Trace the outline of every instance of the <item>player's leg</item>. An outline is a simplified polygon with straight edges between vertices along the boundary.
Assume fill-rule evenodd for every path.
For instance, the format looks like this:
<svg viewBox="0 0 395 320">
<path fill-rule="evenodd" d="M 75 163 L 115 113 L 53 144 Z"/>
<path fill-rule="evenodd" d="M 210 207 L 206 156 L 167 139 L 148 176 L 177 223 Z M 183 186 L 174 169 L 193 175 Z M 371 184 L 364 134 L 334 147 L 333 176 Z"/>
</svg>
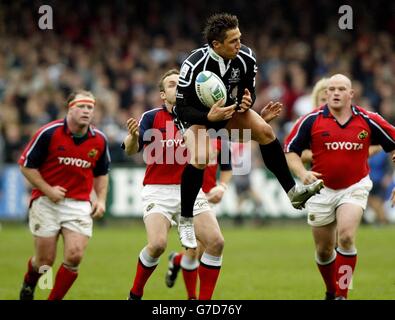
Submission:
<svg viewBox="0 0 395 320">
<path fill-rule="evenodd" d="M 185 249 L 179 252 L 171 252 L 168 259 L 169 259 L 168 268 L 165 278 L 166 285 L 170 288 L 173 287 L 177 278 L 179 271 L 182 270 L 183 278 L 187 293 L 187 297 L 189 300 L 196 299 L 197 270 L 199 264 L 200 254 L 204 249 L 200 241 L 197 241 L 198 245 L 197 249 Z"/>
<path fill-rule="evenodd" d="M 56 205 L 46 197 L 40 197 L 34 200 L 29 210 L 29 227 L 30 231 L 34 237 L 35 255 L 29 259 L 27 272 L 25 275 L 20 295 L 20 300 L 32 300 L 34 295 L 34 290 L 39 278 L 45 270 L 53 265 L 56 255 L 57 240 L 59 235 L 60 225 L 58 221 L 58 216 L 56 210 L 54 209 Z"/>
<path fill-rule="evenodd" d="M 190 163 L 186 165 L 181 178 L 181 215 L 178 228 L 180 236 L 181 244 L 186 248 L 196 248 L 197 244 L 193 226 L 193 209 L 195 201 L 203 182 L 204 170 L 209 160 L 209 152 L 210 144 L 209 137 L 206 132 L 206 127 L 201 125 L 193 125 L 185 132 L 184 137 L 185 144 L 190 154 Z"/>
<path fill-rule="evenodd" d="M 210 210 L 198 214 L 194 217 L 196 233 L 197 237 L 204 247 L 205 249 L 201 257 L 198 272 L 200 281 L 199 300 L 210 300 L 213 294 L 219 275 L 222 263 L 222 254 L 224 246 L 224 239 L 214 213 Z"/>
<path fill-rule="evenodd" d="M 338 242 L 336 264 L 336 273 L 338 284 L 336 296 L 339 297 L 347 298 L 348 290 L 354 271 L 357 260 L 357 251 L 355 245 L 355 239 L 357 230 L 363 214 L 363 208 L 355 204 L 348 203 L 344 203 L 337 208 L 336 217 L 337 215 L 338 237 Z"/>
<path fill-rule="evenodd" d="M 266 166 L 276 177 L 290 199 L 293 206 L 298 209 L 303 208 L 306 202 L 310 197 L 318 192 L 323 186 L 323 180 L 318 180 L 310 185 L 296 185 L 295 181 L 288 167 L 286 159 L 280 143 L 276 137 L 273 130 L 257 113 L 252 110 L 248 110 L 243 113 L 235 113 L 231 120 L 230 119 L 226 127 L 228 130 L 235 129 L 240 129 L 240 137 L 238 138 L 244 139 L 242 131 L 244 129 L 251 129 L 251 139 L 258 142 L 262 156 Z"/>
<path fill-rule="evenodd" d="M 316 227 L 314 225 L 312 228 L 312 232 L 315 244 L 315 258 L 317 266 L 325 283 L 326 287 L 326 300 L 332 300 L 335 298 L 336 290 L 336 270 L 335 266 L 336 254 L 335 248 L 336 244 L 336 222 L 334 221 L 328 225 Z"/>
<path fill-rule="evenodd" d="M 78 269 L 82 259 L 84 252 L 89 240 L 88 236 L 72 230 L 63 227 L 61 232 L 63 237 L 64 243 L 64 257 L 63 262 L 59 268 L 56 275 L 55 280 L 54 286 L 51 291 L 48 300 L 62 300 L 78 276 Z"/>
<path fill-rule="evenodd" d="M 165 282 L 167 287 L 171 288 L 173 287 L 178 276 L 178 274 L 181 268 L 180 263 L 182 258 L 188 250 L 192 251 L 196 251 L 193 249 L 184 249 L 183 251 L 177 252 L 173 251 L 169 254 L 168 259 L 168 269 L 166 272 L 165 278 Z"/>
<path fill-rule="evenodd" d="M 29 259 L 28 264 L 27 272 L 25 274 L 23 284 L 20 293 L 20 300 L 33 300 L 34 296 L 34 291 L 38 281 L 43 272 L 47 271 L 48 267 L 52 267 L 56 257 L 56 252 L 58 235 L 55 236 L 45 237 L 34 236 L 34 240 L 35 254 Z"/>
<path fill-rule="evenodd" d="M 148 243 L 140 252 L 138 260 L 136 273 L 129 297 L 130 300 L 138 300 L 143 296 L 145 284 L 155 269 L 159 262 L 159 258 L 165 250 L 167 245 L 168 233 L 171 226 L 169 219 L 159 212 L 154 212 L 144 217 L 144 220 L 147 236 Z"/>
</svg>

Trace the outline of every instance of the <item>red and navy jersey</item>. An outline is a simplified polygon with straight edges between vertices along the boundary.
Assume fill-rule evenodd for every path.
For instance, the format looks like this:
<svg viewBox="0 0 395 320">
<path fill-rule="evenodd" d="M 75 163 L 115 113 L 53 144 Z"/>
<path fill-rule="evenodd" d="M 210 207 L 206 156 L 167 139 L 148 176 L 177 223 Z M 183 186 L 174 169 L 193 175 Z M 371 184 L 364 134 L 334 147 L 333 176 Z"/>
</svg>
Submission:
<svg viewBox="0 0 395 320">
<path fill-rule="evenodd" d="M 178 129 L 174 122 L 174 115 L 168 112 L 165 105 L 145 112 L 141 117 L 139 123 L 139 151 L 144 150 L 144 159 L 147 165 L 143 184 L 181 184 L 181 176 L 187 160 L 186 156 L 187 152 L 181 132 Z M 180 164 L 177 160 L 177 156 L 183 160 Z"/>
<path fill-rule="evenodd" d="M 348 121 L 343 125 L 339 124 L 335 118 L 331 113 L 327 105 L 325 105 L 301 118 L 295 125 L 286 140 L 285 147 L 285 152 L 294 152 L 300 155 L 306 149 L 311 149 L 313 154 L 312 170 L 321 173 L 323 176 L 324 184 L 331 189 L 341 189 L 346 188 L 359 181 L 369 173 L 368 159 L 369 153 L 369 146 L 379 144 L 387 152 L 395 150 L 395 127 L 390 124 L 377 113 L 369 112 L 358 106 L 352 106 L 352 115 Z"/>
<path fill-rule="evenodd" d="M 144 150 L 144 159 L 147 165 L 143 185 L 152 184 L 181 184 L 181 179 L 182 173 L 186 165 L 190 161 L 187 157 L 187 152 L 181 132 L 174 122 L 175 116 L 171 113 L 169 113 L 165 105 L 145 112 L 141 117 L 139 123 L 139 151 Z M 217 166 L 212 170 L 210 165 L 206 170 L 204 177 L 203 184 L 208 187 L 212 185 L 212 180 L 216 180 L 216 172 Z M 221 169 L 226 167 L 221 165 Z"/>
<path fill-rule="evenodd" d="M 49 185 L 54 186 L 58 185 L 67 189 L 66 198 L 70 198 L 78 200 L 89 200 L 93 185 L 93 178 L 99 176 L 108 174 L 110 161 L 110 156 L 105 135 L 95 128 L 90 127 L 86 135 L 82 137 L 74 137 L 67 126 L 66 119 L 60 119 L 52 122 L 40 128 L 35 134 L 23 152 L 18 162 L 21 166 L 38 169 L 42 177 Z M 39 189 L 33 188 L 31 201 L 43 195 Z"/>
</svg>

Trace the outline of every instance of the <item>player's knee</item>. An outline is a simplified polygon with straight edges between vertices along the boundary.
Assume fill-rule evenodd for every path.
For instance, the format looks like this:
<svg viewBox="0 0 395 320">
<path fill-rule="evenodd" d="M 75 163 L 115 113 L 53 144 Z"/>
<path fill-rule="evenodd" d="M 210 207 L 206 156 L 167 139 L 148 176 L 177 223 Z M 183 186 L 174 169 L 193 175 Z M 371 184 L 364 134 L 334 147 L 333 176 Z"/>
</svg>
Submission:
<svg viewBox="0 0 395 320">
<path fill-rule="evenodd" d="M 218 234 L 210 240 L 210 244 L 208 249 L 214 254 L 217 255 L 221 255 L 224 247 L 224 239 L 222 235 L 220 234 Z"/>
<path fill-rule="evenodd" d="M 275 139 L 276 137 L 274 132 L 271 126 L 265 123 L 263 123 L 263 124 L 256 128 L 255 128 L 254 132 L 255 140 L 260 144 L 265 144 L 269 143 Z"/>
<path fill-rule="evenodd" d="M 202 153 L 197 153 L 192 160 L 191 163 L 193 166 L 199 169 L 204 169 L 207 165 L 209 162 L 209 155 L 208 153 L 200 152 Z"/>
<path fill-rule="evenodd" d="M 326 246 L 328 247 L 322 247 L 317 249 L 317 257 L 318 257 L 320 261 L 327 261 L 332 258 L 333 252 L 333 247 Z"/>
<path fill-rule="evenodd" d="M 83 249 L 78 247 L 75 247 L 68 250 L 65 255 L 65 259 L 64 259 L 66 264 L 72 266 L 77 266 L 80 264 L 83 257 Z"/>
<path fill-rule="evenodd" d="M 154 257 L 158 257 L 163 254 L 166 249 L 167 245 L 167 242 L 165 238 L 161 238 L 161 237 L 157 239 L 147 246 L 149 246 L 150 253 L 151 252 L 152 252 Z"/>
<path fill-rule="evenodd" d="M 191 164 L 196 168 L 201 170 L 205 169 L 205 168 L 207 165 L 208 164 L 196 163 Z"/>
<path fill-rule="evenodd" d="M 198 253 L 201 249 L 201 247 L 198 247 L 198 250 L 192 249 L 187 249 L 185 255 L 189 257 L 192 261 L 192 259 L 197 259 L 198 257 Z"/>
<path fill-rule="evenodd" d="M 350 249 L 354 247 L 354 238 L 352 234 L 350 233 L 344 233 L 340 235 L 339 234 L 338 243 L 339 241 L 339 246 L 344 249 Z"/>
</svg>

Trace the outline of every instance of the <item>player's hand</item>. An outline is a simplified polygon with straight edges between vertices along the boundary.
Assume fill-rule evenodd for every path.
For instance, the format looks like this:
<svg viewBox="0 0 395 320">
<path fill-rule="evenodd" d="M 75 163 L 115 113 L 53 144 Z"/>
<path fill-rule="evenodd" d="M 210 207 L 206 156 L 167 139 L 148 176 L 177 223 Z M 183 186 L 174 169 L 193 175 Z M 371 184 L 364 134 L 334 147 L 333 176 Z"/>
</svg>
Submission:
<svg viewBox="0 0 395 320">
<path fill-rule="evenodd" d="M 275 102 L 271 101 L 264 107 L 263 107 L 260 113 L 261 117 L 268 123 L 277 117 L 278 117 L 282 110 L 283 105 L 279 102 Z"/>
<path fill-rule="evenodd" d="M 214 187 L 206 194 L 207 200 L 211 203 L 215 204 L 219 203 L 222 199 L 225 192 L 227 188 L 225 184 L 223 183 L 220 184 Z"/>
<path fill-rule="evenodd" d="M 127 120 L 127 125 L 128 133 L 134 138 L 138 138 L 139 136 L 139 128 L 137 120 L 133 118 L 131 118 Z"/>
<path fill-rule="evenodd" d="M 211 108 L 207 116 L 207 119 L 212 122 L 216 122 L 230 119 L 233 115 L 234 111 L 235 113 L 236 104 L 226 107 L 222 107 L 224 103 L 224 99 L 221 99 L 215 103 Z"/>
<path fill-rule="evenodd" d="M 392 160 L 395 164 L 395 151 L 392 155 Z"/>
<path fill-rule="evenodd" d="M 93 203 L 92 208 L 91 217 L 95 219 L 101 218 L 104 215 L 106 207 L 105 208 L 105 203 L 102 201 L 97 201 Z"/>
<path fill-rule="evenodd" d="M 322 174 L 317 172 L 311 171 L 306 171 L 306 173 L 301 177 L 300 177 L 303 184 L 308 185 L 306 184 L 310 184 L 316 181 L 322 177 Z"/>
<path fill-rule="evenodd" d="M 64 199 L 67 191 L 68 190 L 58 185 L 56 186 L 52 186 L 48 191 L 46 194 L 46 195 L 52 202 L 56 203 Z"/>
<path fill-rule="evenodd" d="M 240 110 L 237 111 L 240 113 L 244 112 L 249 109 L 250 109 L 252 105 L 252 101 L 251 94 L 247 88 L 244 91 L 244 96 L 243 94 L 242 100 L 239 106 Z"/>
</svg>

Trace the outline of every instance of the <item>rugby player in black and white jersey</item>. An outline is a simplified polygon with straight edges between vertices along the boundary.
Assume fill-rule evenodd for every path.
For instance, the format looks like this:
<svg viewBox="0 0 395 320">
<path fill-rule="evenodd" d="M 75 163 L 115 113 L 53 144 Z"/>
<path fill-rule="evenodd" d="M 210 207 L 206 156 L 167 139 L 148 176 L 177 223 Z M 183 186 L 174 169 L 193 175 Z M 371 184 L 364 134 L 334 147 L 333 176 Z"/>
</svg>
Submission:
<svg viewBox="0 0 395 320">
<path fill-rule="evenodd" d="M 181 217 L 179 225 L 180 240 L 183 246 L 189 248 L 196 248 L 197 244 L 194 232 L 192 215 L 194 202 L 202 184 L 204 169 L 208 163 L 209 153 L 209 136 L 205 130 L 212 128 L 216 130 L 224 128 L 228 130 L 238 129 L 237 139 L 244 142 L 249 138 L 244 134 L 243 129 L 248 129 L 251 134 L 250 138 L 259 143 L 263 159 L 268 169 L 275 175 L 290 199 L 294 208 L 302 208 L 307 200 L 324 186 L 322 180 L 306 186 L 296 184 L 288 168 L 281 144 L 277 139 L 273 130 L 257 113 L 250 109 L 255 100 L 255 77 L 257 70 L 255 55 L 251 49 L 241 44 L 241 33 L 239 29 L 237 17 L 226 13 L 209 16 L 204 32 L 207 41 L 207 45 L 192 52 L 182 65 L 177 90 L 176 106 L 173 110 L 185 132 L 184 139 L 191 156 L 190 163 L 184 168 L 181 184 Z M 195 80 L 199 72 L 205 70 L 213 72 L 222 79 L 227 90 L 226 107 L 223 99 L 219 100 L 209 109 L 200 102 L 195 91 Z M 198 134 L 204 138 L 197 139 Z"/>
</svg>

